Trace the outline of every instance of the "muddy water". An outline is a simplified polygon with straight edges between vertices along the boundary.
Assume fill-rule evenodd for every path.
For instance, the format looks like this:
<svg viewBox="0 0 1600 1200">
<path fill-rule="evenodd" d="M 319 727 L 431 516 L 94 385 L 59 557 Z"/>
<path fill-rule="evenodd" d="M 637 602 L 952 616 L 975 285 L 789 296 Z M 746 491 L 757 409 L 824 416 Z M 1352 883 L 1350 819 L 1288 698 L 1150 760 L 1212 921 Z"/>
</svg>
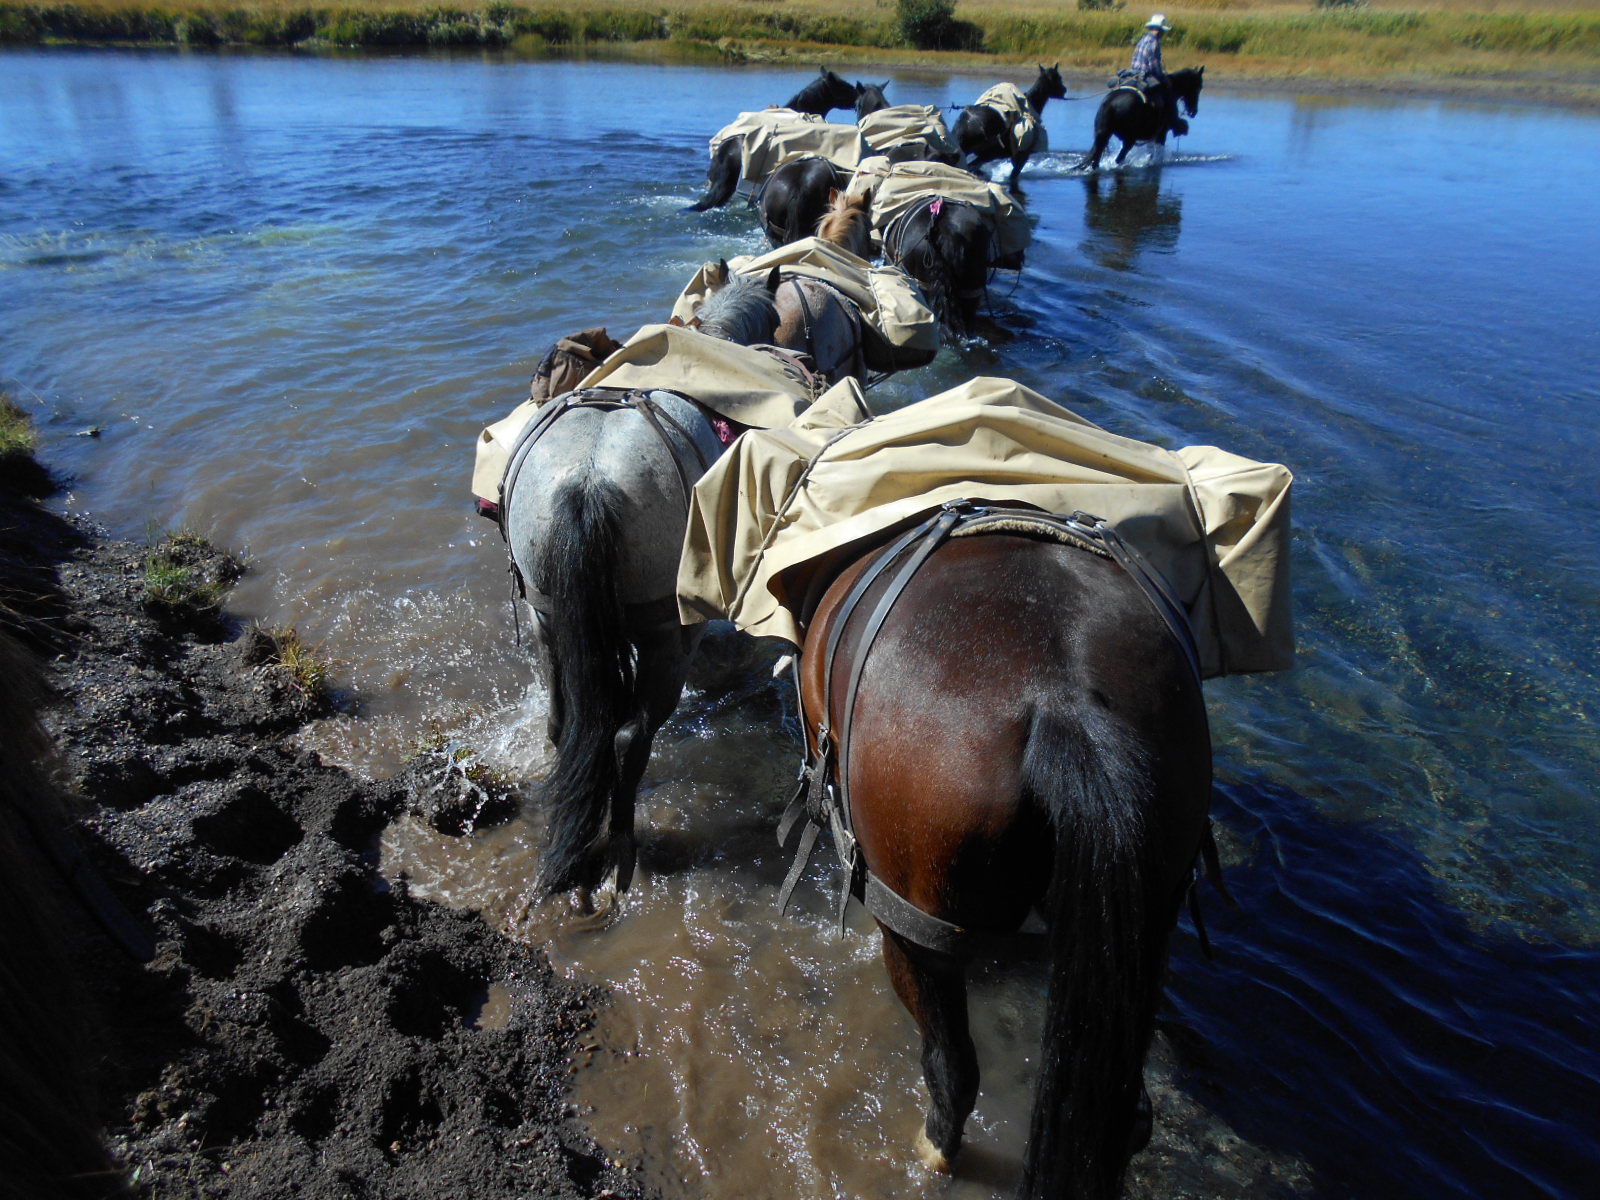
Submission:
<svg viewBox="0 0 1600 1200">
<path fill-rule="evenodd" d="M 1243 97 L 1216 86 L 1167 162 L 1084 179 L 1069 152 L 1088 143 L 1089 103 L 1054 103 L 1045 115 L 1055 151 L 1028 167 L 1036 238 L 1027 270 L 991 298 L 1012 339 L 970 346 L 874 393 L 886 408 L 984 372 L 1011 375 L 1119 432 L 1169 445 L 1211 442 L 1297 470 L 1294 581 L 1303 656 L 1295 673 L 1207 685 L 1218 753 L 1217 817 L 1239 910 L 1211 905 L 1215 964 L 1182 931 L 1155 1065 L 1159 1140 L 1135 1167 L 1139 1195 L 1583 1195 L 1600 1162 L 1588 1114 L 1600 1104 L 1600 908 L 1595 904 L 1600 496 L 1593 464 L 1600 300 L 1592 285 L 1600 120 L 1516 106 Z M 187 523 L 253 555 L 239 608 L 320 640 L 348 684 L 345 712 L 306 735 L 329 759 L 385 775 L 436 730 L 470 741 L 491 761 L 534 776 L 545 767 L 544 694 L 514 635 L 501 547 L 467 504 L 472 438 L 521 396 L 535 361 L 555 337 L 600 321 L 622 334 L 656 318 L 702 260 L 760 248 L 751 213 L 680 214 L 703 173 L 705 136 L 738 111 L 787 98 L 812 70 L 723 70 L 436 57 L 380 59 L 65 52 L 0 54 L 0 381 L 37 415 L 47 456 L 71 481 L 63 504 L 128 536 Z M 787 863 L 771 834 L 795 766 L 786 692 L 768 676 L 772 653 L 722 638 L 652 761 L 641 808 L 642 872 L 620 921 L 589 929 L 525 904 L 536 818 L 451 841 L 404 823 L 390 832 L 385 863 L 420 889 L 542 940 L 570 970 L 609 980 L 619 999 L 573 1093 L 601 1135 L 672 1193 L 725 1196 L 981 1196 L 1005 1192 L 1016 1165 L 1040 985 L 1025 967 L 983 978 L 976 1009 L 986 1077 L 964 1170 L 951 1184 L 924 1178 L 908 1153 L 920 1101 L 910 1025 L 889 994 L 871 937 L 834 929 L 824 853 L 783 917 L 773 903 Z M 890 98 L 943 104 L 972 97 L 993 79 L 899 76 Z"/>
</svg>

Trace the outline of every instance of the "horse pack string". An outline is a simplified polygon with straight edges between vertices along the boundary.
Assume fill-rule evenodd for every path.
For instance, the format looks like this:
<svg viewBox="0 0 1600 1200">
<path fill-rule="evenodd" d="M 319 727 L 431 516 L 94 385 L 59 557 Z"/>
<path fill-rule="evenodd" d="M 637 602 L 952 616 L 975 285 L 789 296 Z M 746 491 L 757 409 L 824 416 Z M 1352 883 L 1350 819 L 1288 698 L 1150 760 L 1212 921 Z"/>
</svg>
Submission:
<svg viewBox="0 0 1600 1200">
<path fill-rule="evenodd" d="M 842 930 L 850 898 L 855 898 L 882 924 L 908 940 L 933 950 L 958 956 L 984 952 L 1036 953 L 1043 948 L 1042 935 L 1031 932 L 1000 934 L 975 932 L 922 911 L 879 880 L 863 862 L 854 834 L 846 769 L 855 696 L 872 644 L 905 587 L 934 551 L 949 538 L 1005 532 L 1058 541 L 1115 562 L 1129 575 L 1176 638 L 1197 689 L 1202 678 L 1199 657 L 1188 615 L 1164 578 L 1104 520 L 1084 513 L 1053 514 L 1030 508 L 988 506 L 953 500 L 900 536 L 857 580 L 840 605 L 824 654 L 823 701 L 814 747 L 802 762 L 798 786 L 780 821 L 777 840 L 782 847 L 802 814 L 807 820 L 779 896 L 780 910 L 784 912 L 823 827 L 830 830 L 843 868 L 836 913 Z M 828 724 L 834 680 L 832 665 L 850 617 L 874 584 L 898 564 L 898 568 L 871 612 L 843 692 L 844 718 L 836 735 Z M 1222 891 L 1216 847 L 1208 829 L 1201 848 L 1207 873 Z M 1209 957 L 1209 940 L 1198 917 L 1198 898 L 1191 887 L 1189 897 L 1199 936 Z M 796 667 L 796 689 L 803 729 L 808 728 Z"/>
<path fill-rule="evenodd" d="M 643 390 L 595 388 L 570 393 L 547 403 L 522 431 L 512 450 L 499 486 L 497 527 L 509 547 L 504 517 L 523 466 L 534 446 L 561 416 L 580 408 L 604 410 L 628 409 L 639 413 L 667 450 L 676 469 L 686 505 L 692 495 L 693 482 L 678 449 L 668 431 L 669 426 L 693 452 L 701 474 L 711 466 L 690 433 Z M 629 627 L 644 630 L 679 623 L 676 595 L 626 605 Z M 513 557 L 509 570 L 513 583 L 512 605 L 517 644 L 521 645 L 520 622 L 515 603 L 518 598 L 525 599 L 536 610 L 548 613 L 553 610 L 548 598 L 528 584 Z M 693 404 L 691 397 L 672 393 Z"/>
</svg>

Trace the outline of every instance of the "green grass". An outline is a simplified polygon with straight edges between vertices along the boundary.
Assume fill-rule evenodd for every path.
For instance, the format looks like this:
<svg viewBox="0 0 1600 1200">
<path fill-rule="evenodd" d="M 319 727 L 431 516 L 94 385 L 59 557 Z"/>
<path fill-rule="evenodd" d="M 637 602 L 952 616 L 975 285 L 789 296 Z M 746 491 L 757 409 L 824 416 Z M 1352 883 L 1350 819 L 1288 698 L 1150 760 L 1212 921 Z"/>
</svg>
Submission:
<svg viewBox="0 0 1600 1200">
<path fill-rule="evenodd" d="M 294 627 L 283 627 L 269 631 L 268 635 L 275 648 L 274 668 L 285 673 L 291 686 L 309 700 L 319 704 L 327 700 L 331 693 L 332 665 L 319 646 L 308 643 Z"/>
<path fill-rule="evenodd" d="M 29 416 L 8 393 L 0 391 L 0 461 L 14 455 L 23 456 L 31 455 L 35 450 L 37 442 L 34 426 Z"/>
<path fill-rule="evenodd" d="M 203 536 L 187 530 L 153 532 L 143 562 L 143 591 L 147 607 L 172 616 L 213 616 L 220 612 L 223 602 L 244 569 L 243 563 L 233 555 L 217 549 Z"/>
</svg>

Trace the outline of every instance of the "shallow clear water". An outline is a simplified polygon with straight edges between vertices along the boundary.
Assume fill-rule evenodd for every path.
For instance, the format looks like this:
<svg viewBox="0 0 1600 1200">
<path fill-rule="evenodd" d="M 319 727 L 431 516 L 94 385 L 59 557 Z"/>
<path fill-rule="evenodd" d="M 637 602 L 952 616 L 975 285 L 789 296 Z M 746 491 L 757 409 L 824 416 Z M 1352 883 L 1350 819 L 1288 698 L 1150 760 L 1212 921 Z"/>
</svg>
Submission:
<svg viewBox="0 0 1600 1200">
<path fill-rule="evenodd" d="M 1296 470 L 1295 595 L 1302 658 L 1293 673 L 1208 683 L 1217 752 L 1219 825 L 1238 909 L 1209 905 L 1216 964 L 1180 934 L 1157 1063 L 1158 1141 L 1135 1166 L 1134 1192 L 1148 1195 L 1583 1196 L 1600 1166 L 1592 1119 L 1600 1098 L 1596 662 L 1600 655 L 1600 494 L 1595 482 L 1600 118 L 1531 107 L 1229 95 L 1221 62 L 1188 136 L 1156 164 L 1082 177 L 1071 161 L 1087 144 L 1093 101 L 1054 102 L 1044 116 L 1055 150 L 1027 168 L 1036 241 L 1020 278 L 1001 277 L 992 302 L 1013 339 L 952 352 L 874 393 L 888 407 L 982 373 L 1011 375 L 1118 432 L 1168 445 L 1213 443 Z M 543 694 L 514 638 L 499 535 L 469 512 L 472 439 L 523 395 L 535 361 L 557 336 L 600 322 L 619 336 L 660 317 L 700 261 L 761 247 L 750 211 L 681 214 L 703 178 L 706 138 L 740 110 L 784 100 L 815 71 L 514 62 L 488 57 L 319 58 L 51 50 L 0 53 L 0 381 L 39 417 L 47 460 L 72 479 L 64 504 L 129 537 L 184 523 L 254 556 L 237 607 L 321 641 L 350 685 L 350 711 L 307 735 L 328 758 L 384 775 L 434 728 L 465 736 L 517 771 L 542 767 Z M 908 1152 L 920 1102 L 912 1030 L 887 989 L 872 937 L 829 931 L 826 861 L 813 866 L 796 920 L 773 910 L 785 863 L 771 837 L 794 761 L 785 694 L 764 675 L 768 657 L 724 639 L 657 749 L 642 808 L 644 868 L 623 920 L 604 931 L 557 928 L 522 904 L 532 833 L 523 823 L 455 843 L 404 824 L 390 834 L 387 861 L 427 890 L 553 943 L 558 959 L 615 986 L 608 1046 L 578 1078 L 596 1130 L 687 1194 L 981 1196 L 1008 1188 L 1022 1134 L 1038 982 L 1026 969 L 996 973 L 980 990 L 985 1089 L 972 1129 L 972 1158 L 952 1185 L 922 1177 Z M 897 75 L 891 101 L 967 102 L 994 79 Z"/>
</svg>

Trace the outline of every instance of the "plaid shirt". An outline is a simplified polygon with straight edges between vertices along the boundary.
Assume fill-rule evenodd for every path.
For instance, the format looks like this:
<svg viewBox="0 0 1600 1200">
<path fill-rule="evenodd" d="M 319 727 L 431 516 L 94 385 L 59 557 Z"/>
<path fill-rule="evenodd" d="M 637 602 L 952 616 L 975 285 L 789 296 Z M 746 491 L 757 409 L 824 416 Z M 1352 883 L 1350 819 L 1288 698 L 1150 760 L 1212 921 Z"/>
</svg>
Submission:
<svg viewBox="0 0 1600 1200">
<path fill-rule="evenodd" d="M 1134 50 L 1131 65 L 1131 70 L 1161 78 L 1165 76 L 1161 54 L 1161 32 L 1154 30 L 1149 30 L 1141 37 Z"/>
</svg>

